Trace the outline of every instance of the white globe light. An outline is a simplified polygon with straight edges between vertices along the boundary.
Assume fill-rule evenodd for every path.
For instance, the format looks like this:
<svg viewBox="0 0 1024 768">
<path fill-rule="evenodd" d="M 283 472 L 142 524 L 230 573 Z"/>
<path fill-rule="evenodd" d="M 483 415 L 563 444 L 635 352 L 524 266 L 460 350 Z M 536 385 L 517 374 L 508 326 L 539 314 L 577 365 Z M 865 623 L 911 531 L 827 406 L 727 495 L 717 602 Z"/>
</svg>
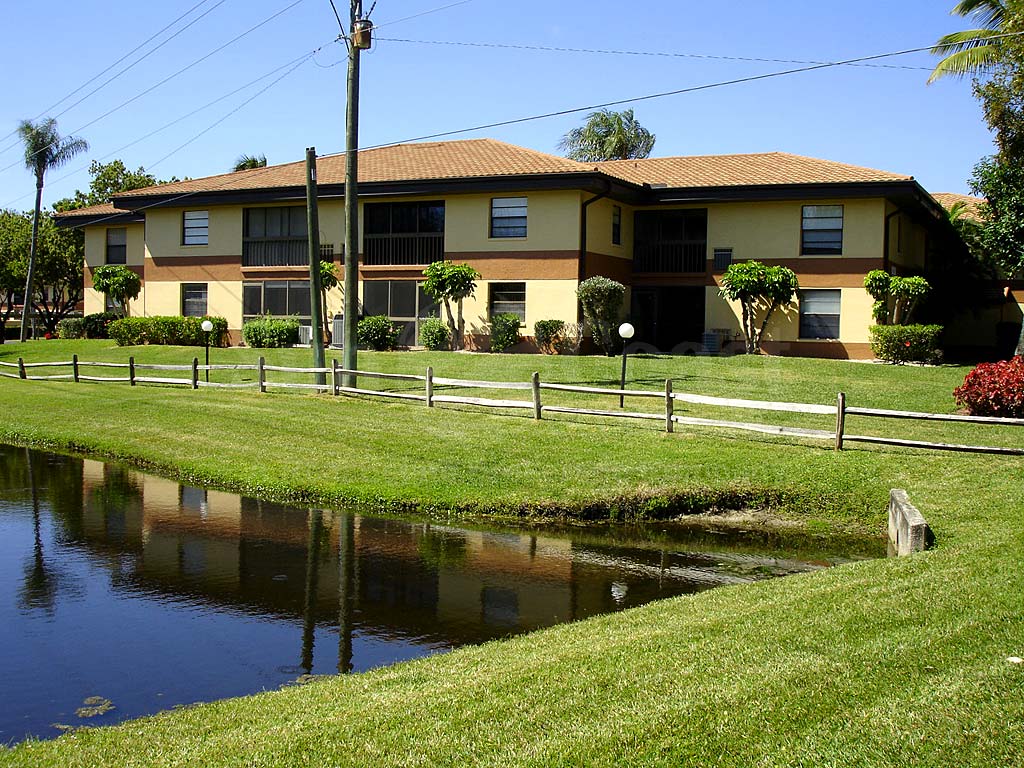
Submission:
<svg viewBox="0 0 1024 768">
<path fill-rule="evenodd" d="M 626 340 L 630 339 L 634 336 L 635 330 L 632 324 L 627 322 L 620 325 L 618 331 L 620 337 Z"/>
<path fill-rule="evenodd" d="M 208 333 L 212 332 L 213 328 L 213 323 L 209 320 L 205 320 L 201 323 L 201 327 L 204 332 Z"/>
</svg>

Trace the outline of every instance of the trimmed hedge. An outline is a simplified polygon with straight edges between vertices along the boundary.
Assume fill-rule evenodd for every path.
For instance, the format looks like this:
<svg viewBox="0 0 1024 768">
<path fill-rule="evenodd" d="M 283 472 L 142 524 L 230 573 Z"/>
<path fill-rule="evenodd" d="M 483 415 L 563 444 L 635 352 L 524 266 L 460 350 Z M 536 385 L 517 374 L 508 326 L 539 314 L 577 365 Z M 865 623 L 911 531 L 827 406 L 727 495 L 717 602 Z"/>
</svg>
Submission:
<svg viewBox="0 0 1024 768">
<path fill-rule="evenodd" d="M 561 320 L 554 319 L 537 321 L 534 326 L 535 341 L 543 354 L 577 354 L 582 340 L 582 328 L 574 323 L 567 323 Z"/>
<path fill-rule="evenodd" d="M 81 339 L 86 338 L 85 331 L 85 322 L 84 318 L 64 318 L 57 323 L 56 329 L 58 338 L 63 339 Z"/>
<path fill-rule="evenodd" d="M 376 351 L 390 351 L 396 348 L 400 331 L 400 327 L 386 316 L 382 315 L 365 317 L 357 323 L 357 336 L 358 344 L 362 347 L 368 347 Z"/>
<path fill-rule="evenodd" d="M 108 331 L 110 323 L 122 317 L 119 313 L 113 312 L 103 312 L 86 315 L 82 318 L 84 330 L 84 338 L 95 339 L 105 339 L 110 338 Z"/>
<path fill-rule="evenodd" d="M 247 346 L 255 348 L 278 348 L 290 346 L 298 343 L 299 321 L 293 318 L 276 318 L 268 316 L 263 316 L 250 321 L 244 324 L 242 330 L 243 340 Z"/>
<path fill-rule="evenodd" d="M 1010 360 L 981 364 L 967 374 L 962 385 L 954 390 L 954 396 L 958 405 L 967 409 L 971 415 L 1024 418 L 1024 357 L 1018 356 Z"/>
<path fill-rule="evenodd" d="M 939 325 L 875 325 L 870 328 L 871 344 L 872 351 L 877 358 L 896 364 L 909 362 L 938 363 L 942 358 L 940 339 L 943 327 Z"/>
<path fill-rule="evenodd" d="M 449 328 L 443 321 L 438 318 L 430 318 L 420 322 L 419 340 L 420 344 L 433 351 L 446 350 L 450 349 L 451 343 L 451 333 Z"/>
<path fill-rule="evenodd" d="M 510 313 L 499 313 L 492 317 L 491 324 L 490 351 L 496 353 L 503 352 L 521 341 L 520 329 L 521 321 L 517 314 Z"/>
<path fill-rule="evenodd" d="M 224 318 L 212 317 L 152 316 L 120 318 L 110 323 L 107 329 L 109 336 L 120 346 L 131 346 L 148 344 L 184 346 L 204 346 L 206 342 L 206 334 L 202 329 L 201 325 L 204 320 L 209 320 L 215 325 L 209 336 L 211 346 L 224 346 L 227 339 L 227 322 Z"/>
</svg>

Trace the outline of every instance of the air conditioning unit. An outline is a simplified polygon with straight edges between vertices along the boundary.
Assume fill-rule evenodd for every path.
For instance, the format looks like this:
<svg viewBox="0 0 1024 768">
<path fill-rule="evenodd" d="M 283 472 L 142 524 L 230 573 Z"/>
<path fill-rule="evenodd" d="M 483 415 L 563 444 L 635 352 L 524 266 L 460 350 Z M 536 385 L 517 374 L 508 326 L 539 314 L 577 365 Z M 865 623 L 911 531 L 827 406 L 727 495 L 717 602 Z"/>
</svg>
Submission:
<svg viewBox="0 0 1024 768">
<path fill-rule="evenodd" d="M 298 340 L 300 345 L 311 345 L 312 337 L 312 330 L 311 326 L 301 326 L 300 324 L 298 331 Z"/>
<path fill-rule="evenodd" d="M 340 348 L 343 344 L 344 332 L 344 316 L 339 314 L 334 316 L 332 323 L 332 347 Z"/>
</svg>

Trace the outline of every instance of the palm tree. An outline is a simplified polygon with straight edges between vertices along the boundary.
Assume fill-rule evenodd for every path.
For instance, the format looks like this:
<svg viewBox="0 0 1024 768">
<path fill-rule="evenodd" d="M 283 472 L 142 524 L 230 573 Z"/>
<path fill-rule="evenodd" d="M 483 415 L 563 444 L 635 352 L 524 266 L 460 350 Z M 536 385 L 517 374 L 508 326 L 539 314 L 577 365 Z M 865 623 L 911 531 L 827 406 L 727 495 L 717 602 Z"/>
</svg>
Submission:
<svg viewBox="0 0 1024 768">
<path fill-rule="evenodd" d="M 267 159 L 265 155 L 253 155 L 243 154 L 238 157 L 232 169 L 235 172 L 239 171 L 266 167 L 267 163 Z"/>
<path fill-rule="evenodd" d="M 29 257 L 19 340 L 23 342 L 27 339 L 28 319 L 30 312 L 42 195 L 45 175 L 48 170 L 59 167 L 67 162 L 76 155 L 88 150 L 89 145 L 85 140 L 77 137 L 61 137 L 57 129 L 56 119 L 45 118 L 37 123 L 27 120 L 20 121 L 17 131 L 25 147 L 25 163 L 27 168 L 34 173 L 36 181 L 36 194 Z"/>
<path fill-rule="evenodd" d="M 656 137 L 640 125 L 634 116 L 632 109 L 619 112 L 604 109 L 589 114 L 585 124 L 568 132 L 559 142 L 559 149 L 565 151 L 567 158 L 583 162 L 647 158 L 653 149 Z"/>
<path fill-rule="evenodd" d="M 965 17 L 973 17 L 980 23 L 982 28 L 948 34 L 939 39 L 930 52 L 944 57 L 936 66 L 926 82 L 931 83 L 947 75 L 958 77 L 976 75 L 997 61 L 1000 43 L 989 38 L 1002 32 L 1007 13 L 1005 0 L 960 0 L 951 13 Z"/>
</svg>

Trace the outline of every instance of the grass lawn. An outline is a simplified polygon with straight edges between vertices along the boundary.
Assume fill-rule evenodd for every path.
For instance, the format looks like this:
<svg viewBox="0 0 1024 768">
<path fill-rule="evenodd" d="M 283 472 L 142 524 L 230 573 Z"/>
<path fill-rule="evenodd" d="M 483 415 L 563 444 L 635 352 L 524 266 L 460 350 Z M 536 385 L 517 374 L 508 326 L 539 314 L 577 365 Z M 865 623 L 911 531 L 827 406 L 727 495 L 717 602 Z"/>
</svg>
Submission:
<svg viewBox="0 0 1024 768">
<path fill-rule="evenodd" d="M 1024 537 L 1020 532 L 1024 495 L 1024 459 L 852 446 L 840 454 L 821 444 L 680 426 L 669 436 L 657 424 L 497 413 L 357 398 L 1 379 L 0 439 L 100 453 L 231 488 L 289 498 L 427 506 L 438 512 L 649 514 L 756 502 L 820 531 L 838 528 L 881 531 L 889 488 L 904 487 L 935 529 L 938 547 L 911 558 L 866 562 L 809 575 L 716 590 L 348 678 L 329 678 L 298 688 L 210 704 L 0 752 L 0 765 L 38 766 L 510 765 L 1024 765 L 1024 666 L 1006 660 L 1024 654 Z M 845 362 L 735 357 L 631 359 L 630 386 L 659 390 L 671 376 L 676 390 L 726 396 L 831 403 L 841 389 L 855 405 L 947 412 L 967 369 L 875 366 Z M 538 369 L 543 380 L 611 385 L 618 376 L 617 360 L 424 353 L 360 354 L 360 368 L 420 373 L 431 364 L 437 376 L 526 381 Z M 0 360 L 88 359 L 183 362 L 195 351 L 170 348 L 117 349 L 107 342 L 41 342 L 0 347 Z M 958 442 L 1024 446 L 1024 429 L 861 420 L 850 430 Z M 749 413 L 728 418 L 831 428 L 828 418 Z M 309 351 L 287 350 L 266 355 L 273 364 L 308 365 Z M 214 350 L 214 362 L 251 362 L 253 350 Z M 722 412 L 687 407 L 687 415 L 722 417 Z M 613 409 L 618 398 L 608 397 L 585 406 Z M 656 399 L 635 406 L 658 409 Z"/>
</svg>

